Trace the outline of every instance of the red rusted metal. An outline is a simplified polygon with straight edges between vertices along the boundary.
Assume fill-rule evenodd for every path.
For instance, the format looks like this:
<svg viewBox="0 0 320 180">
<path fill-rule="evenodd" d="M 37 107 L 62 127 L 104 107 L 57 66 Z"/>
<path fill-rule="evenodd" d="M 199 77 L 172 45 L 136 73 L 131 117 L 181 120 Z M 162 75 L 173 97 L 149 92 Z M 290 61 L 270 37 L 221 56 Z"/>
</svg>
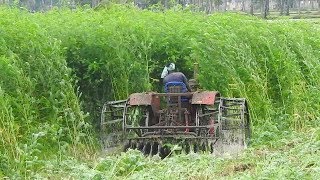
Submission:
<svg viewBox="0 0 320 180">
<path fill-rule="evenodd" d="M 211 117 L 209 122 L 211 127 L 209 129 L 209 133 L 210 135 L 214 135 L 215 133 L 214 125 L 215 123 L 215 119 L 214 121 L 213 117 Z"/>
<path fill-rule="evenodd" d="M 148 92 L 146 93 L 137 93 L 131 94 L 129 98 L 130 98 L 129 103 L 131 106 L 150 105 L 152 108 L 152 110 L 155 114 L 155 112 L 159 111 L 160 107 L 160 97 L 156 94 L 158 93 Z"/>
<path fill-rule="evenodd" d="M 192 100 L 192 104 L 198 104 L 209 105 L 213 105 L 215 103 L 216 97 L 219 97 L 220 96 L 219 92 L 213 91 L 205 91 L 201 92 L 195 92 L 193 95 Z"/>
<path fill-rule="evenodd" d="M 153 93 L 133 93 L 135 94 L 131 94 L 129 98 L 130 99 L 129 103 L 131 104 L 129 105 L 151 105 L 152 103 L 152 99 Z"/>
</svg>

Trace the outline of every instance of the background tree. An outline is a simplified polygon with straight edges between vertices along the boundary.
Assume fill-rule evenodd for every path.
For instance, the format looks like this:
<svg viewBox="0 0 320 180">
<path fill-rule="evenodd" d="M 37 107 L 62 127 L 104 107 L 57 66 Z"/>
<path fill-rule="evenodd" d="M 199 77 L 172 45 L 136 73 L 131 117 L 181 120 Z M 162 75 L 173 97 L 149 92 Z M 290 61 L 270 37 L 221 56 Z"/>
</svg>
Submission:
<svg viewBox="0 0 320 180">
<path fill-rule="evenodd" d="M 240 11 L 248 13 L 252 15 L 257 15 L 263 18 L 267 18 L 269 14 L 269 11 L 278 12 L 282 16 L 289 16 L 291 11 L 300 15 L 303 13 L 307 13 L 313 17 L 320 17 L 320 0 L 0 0 L 0 4 L 4 4 L 10 6 L 15 6 L 29 10 L 30 12 L 47 11 L 55 7 L 59 8 L 63 7 L 67 7 L 74 9 L 80 6 L 84 6 L 84 5 L 92 7 L 104 6 L 111 3 L 122 4 L 130 4 L 143 9 L 149 9 L 159 11 L 163 11 L 170 8 L 187 9 L 193 11 L 202 11 L 209 14 L 218 11 L 222 12 L 229 11 Z"/>
<path fill-rule="evenodd" d="M 250 0 L 250 14 L 253 15 L 254 13 L 254 0 Z"/>
<path fill-rule="evenodd" d="M 266 19 L 269 13 L 269 0 L 263 0 L 262 3 L 262 13 L 261 11 L 262 18 Z"/>
</svg>

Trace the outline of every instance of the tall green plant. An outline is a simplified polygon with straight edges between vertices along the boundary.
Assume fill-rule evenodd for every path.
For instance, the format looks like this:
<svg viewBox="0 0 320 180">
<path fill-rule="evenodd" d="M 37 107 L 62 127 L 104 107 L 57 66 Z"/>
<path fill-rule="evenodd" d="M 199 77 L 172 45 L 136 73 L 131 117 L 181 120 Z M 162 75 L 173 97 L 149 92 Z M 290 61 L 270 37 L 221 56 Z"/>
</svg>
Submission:
<svg viewBox="0 0 320 180">
<path fill-rule="evenodd" d="M 0 166 L 0 170 L 5 174 L 10 174 L 17 178 L 22 175 L 29 176 L 32 171 L 41 168 L 41 159 L 47 159 L 53 152 L 53 156 L 59 156 L 56 152 L 60 152 L 60 157 L 64 154 L 72 154 L 79 157 L 93 149 L 92 137 L 89 126 L 86 122 L 84 113 L 81 111 L 78 98 L 74 91 L 73 82 L 70 69 L 68 68 L 65 60 L 62 55 L 59 40 L 50 37 L 45 30 L 41 28 L 29 18 L 29 14 L 16 10 L 1 8 L 0 15 L 0 55 L 0 92 L 1 96 L 0 101 L 0 129 L 0 133 L 2 140 L 0 143 L 0 150 L 3 161 L 3 165 Z M 76 151 L 81 147 L 84 153 Z"/>
</svg>

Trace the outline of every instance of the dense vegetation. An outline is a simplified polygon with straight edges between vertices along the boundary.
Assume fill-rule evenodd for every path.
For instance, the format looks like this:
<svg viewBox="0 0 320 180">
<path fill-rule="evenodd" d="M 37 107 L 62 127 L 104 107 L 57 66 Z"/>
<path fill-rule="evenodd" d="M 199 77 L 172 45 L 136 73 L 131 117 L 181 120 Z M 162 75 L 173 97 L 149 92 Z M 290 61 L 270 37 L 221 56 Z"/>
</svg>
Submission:
<svg viewBox="0 0 320 180">
<path fill-rule="evenodd" d="M 172 176 L 166 172 L 173 167 L 178 174 L 176 178 L 183 178 L 186 174 L 192 178 L 212 178 L 211 172 L 218 177 L 228 176 L 253 178 L 258 176 L 277 177 L 283 175 L 296 178 L 302 176 L 319 177 L 319 153 L 320 131 L 319 127 L 320 91 L 320 28 L 316 23 L 284 21 L 264 21 L 256 18 L 235 14 L 218 14 L 210 15 L 180 11 L 155 12 L 138 10 L 131 7 L 119 7 L 112 6 L 99 9 L 72 10 L 57 10 L 44 13 L 31 14 L 20 10 L 0 8 L 0 134 L 2 138 L 0 145 L 0 177 L 65 177 L 82 178 L 99 177 L 142 178 Z M 97 147 L 95 143 L 99 112 L 102 104 L 106 100 L 127 98 L 129 93 L 152 90 L 161 91 L 160 75 L 163 65 L 170 61 L 176 62 L 178 68 L 191 78 L 192 73 L 192 64 L 197 61 L 200 65 L 199 81 L 202 87 L 209 90 L 218 90 L 226 97 L 246 97 L 249 102 L 254 134 L 253 147 L 247 151 L 245 155 L 235 159 L 215 158 L 204 155 L 183 155 L 161 161 L 144 157 L 134 151 L 114 157 L 104 156 L 102 160 L 95 159 Z M 188 164 L 190 157 L 195 163 Z"/>
<path fill-rule="evenodd" d="M 86 143 L 88 146 L 81 148 L 84 142 L 91 141 L 89 124 L 84 121 L 84 114 L 81 110 L 78 98 L 74 91 L 74 87 L 72 81 L 71 71 L 67 66 L 59 41 L 51 37 L 41 28 L 35 23 L 30 20 L 25 13 L 14 10 L 1 9 L 0 14 L 0 80 L 0 132 L 1 136 L 0 151 L 0 178 L 2 173 L 8 174 L 12 174 L 16 173 L 22 175 L 27 174 L 29 169 L 35 169 L 42 166 L 40 160 L 54 152 L 60 152 L 54 155 L 56 159 L 67 151 L 75 155 L 83 152 L 76 150 L 79 148 L 85 152 L 90 149 L 92 142 Z"/>
</svg>

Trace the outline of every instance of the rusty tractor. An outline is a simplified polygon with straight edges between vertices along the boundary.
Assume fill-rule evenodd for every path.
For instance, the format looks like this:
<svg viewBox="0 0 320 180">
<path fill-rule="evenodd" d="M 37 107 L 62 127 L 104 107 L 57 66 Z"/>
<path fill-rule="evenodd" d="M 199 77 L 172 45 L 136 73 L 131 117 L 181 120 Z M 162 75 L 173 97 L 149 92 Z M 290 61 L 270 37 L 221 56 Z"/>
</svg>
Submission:
<svg viewBox="0 0 320 180">
<path fill-rule="evenodd" d="M 184 92 L 185 84 L 177 82 L 173 82 L 166 84 L 164 93 L 151 92 L 135 93 L 131 94 L 128 99 L 117 101 L 109 101 L 104 104 L 101 115 L 101 138 L 106 149 L 109 148 L 122 146 L 125 151 L 130 148 L 139 150 L 147 155 L 153 155 L 158 154 L 163 158 L 169 155 L 174 151 L 189 153 L 194 152 L 208 152 L 216 154 L 238 152 L 245 148 L 248 144 L 250 139 L 250 122 L 247 101 L 243 98 L 230 98 L 222 97 L 218 91 L 202 91 Z M 193 78 L 190 85 L 196 85 L 196 81 Z"/>
</svg>

